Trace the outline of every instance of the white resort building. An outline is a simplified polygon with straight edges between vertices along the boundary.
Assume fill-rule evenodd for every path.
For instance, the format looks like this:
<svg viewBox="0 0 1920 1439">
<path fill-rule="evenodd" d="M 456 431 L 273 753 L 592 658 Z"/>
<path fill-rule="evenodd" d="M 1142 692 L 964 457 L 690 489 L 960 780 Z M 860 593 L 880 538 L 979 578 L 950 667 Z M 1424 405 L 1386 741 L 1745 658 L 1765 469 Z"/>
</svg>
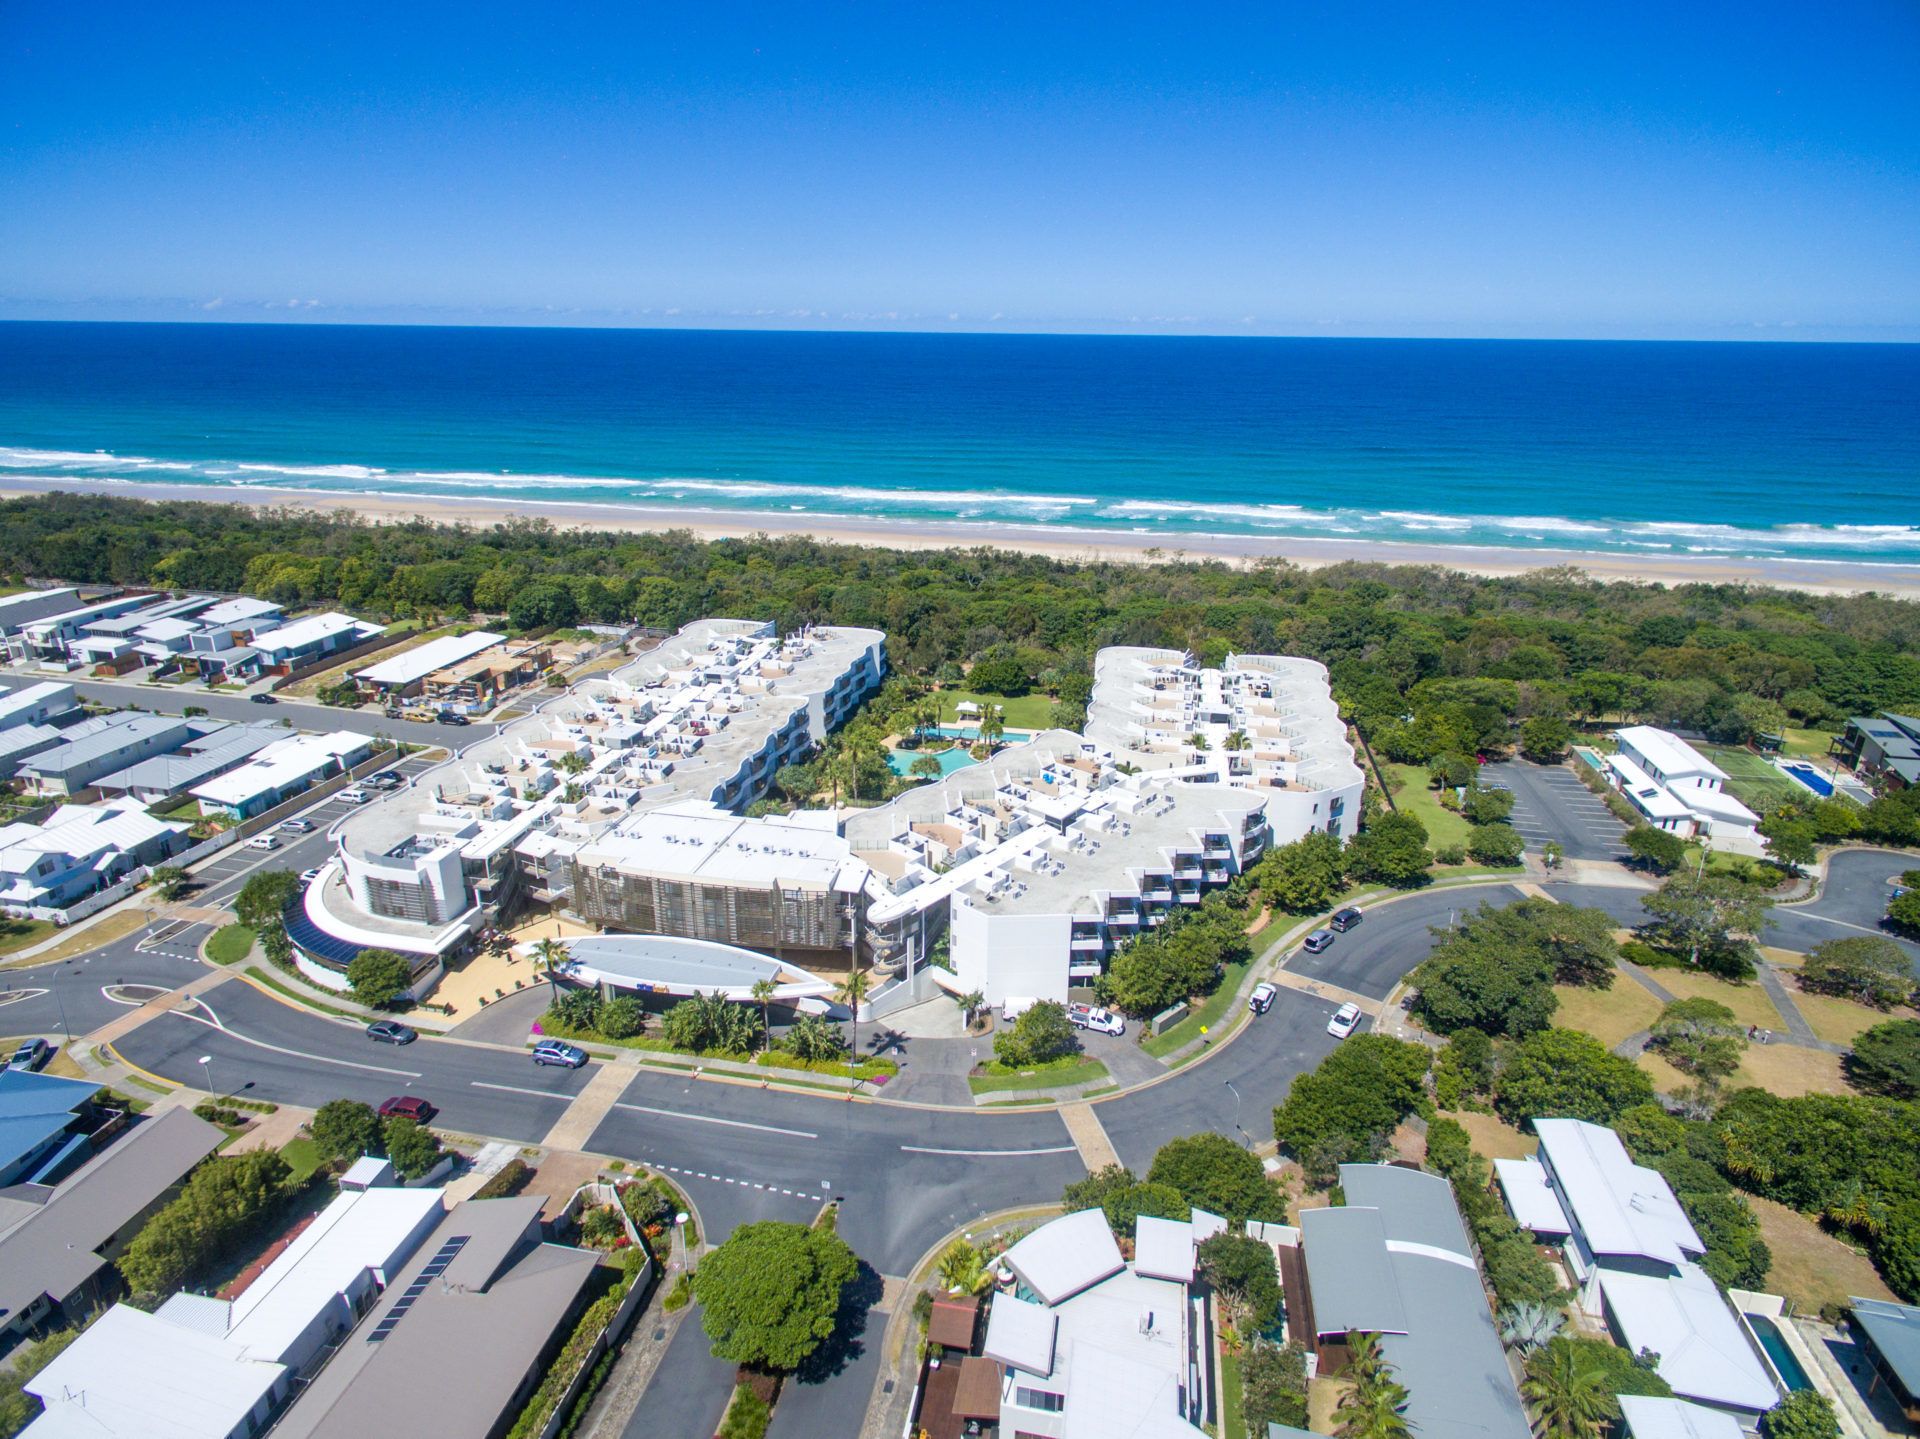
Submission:
<svg viewBox="0 0 1920 1439">
<path fill-rule="evenodd" d="M 1684 740 L 1658 727 L 1639 725 L 1614 731 L 1618 751 L 1605 757 L 1606 776 L 1649 825 L 1688 837 L 1699 835 L 1717 841 L 1754 841 L 1758 816 L 1724 789 L 1726 774 Z"/>
</svg>

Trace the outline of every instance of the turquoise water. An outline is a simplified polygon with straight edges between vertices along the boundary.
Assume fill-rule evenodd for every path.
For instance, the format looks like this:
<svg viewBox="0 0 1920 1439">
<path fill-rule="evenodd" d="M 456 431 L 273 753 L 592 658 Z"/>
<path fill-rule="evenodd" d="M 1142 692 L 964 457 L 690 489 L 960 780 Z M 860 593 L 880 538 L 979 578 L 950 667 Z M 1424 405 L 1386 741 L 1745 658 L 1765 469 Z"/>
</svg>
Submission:
<svg viewBox="0 0 1920 1439">
<path fill-rule="evenodd" d="M 672 515 L 694 509 L 1017 527 L 1075 539 L 1241 535 L 1672 555 L 1791 557 L 1832 562 L 1920 563 L 1920 346 L 1221 339 L 289 326 L 10 323 L 0 330 L 0 476 L 203 487 L 213 496 L 241 485 L 515 505 L 544 501 Z"/>
<path fill-rule="evenodd" d="M 1782 1379 L 1791 1391 L 1813 1388 L 1807 1375 L 1771 1318 L 1765 1315 L 1747 1314 L 1746 1318 L 1764 1350 Z"/>
<path fill-rule="evenodd" d="M 954 739 L 972 741 L 978 738 L 978 728 L 966 727 L 941 726 L 924 731 L 928 736 L 945 739 Z M 1032 732 L 1028 731 L 1007 729 L 1003 732 L 1000 738 L 1001 743 L 1011 744 L 1025 742 L 1033 737 Z"/>
<path fill-rule="evenodd" d="M 931 753 L 940 763 L 942 777 L 977 763 L 964 748 L 955 747 L 939 751 L 921 751 L 898 749 L 889 752 L 887 761 L 890 769 L 897 775 L 910 775 L 912 763 L 924 753 Z"/>
</svg>

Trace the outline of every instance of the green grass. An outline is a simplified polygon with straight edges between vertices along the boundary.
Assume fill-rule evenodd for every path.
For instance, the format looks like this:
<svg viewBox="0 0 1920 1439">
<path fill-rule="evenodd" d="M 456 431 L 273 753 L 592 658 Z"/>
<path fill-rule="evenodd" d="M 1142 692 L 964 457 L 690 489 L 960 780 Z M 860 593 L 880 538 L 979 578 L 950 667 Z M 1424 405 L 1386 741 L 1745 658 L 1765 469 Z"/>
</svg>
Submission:
<svg viewBox="0 0 1920 1439">
<path fill-rule="evenodd" d="M 232 923 L 219 928 L 208 940 L 206 946 L 207 957 L 214 963 L 220 965 L 231 965 L 245 960 L 251 952 L 255 938 L 254 932 L 244 924 Z"/>
<path fill-rule="evenodd" d="M 1726 789 L 1756 812 L 1764 813 L 1782 802 L 1806 794 L 1804 790 L 1778 772 L 1766 758 L 1740 747 L 1701 744 L 1695 747 L 1728 774 Z"/>
<path fill-rule="evenodd" d="M 1243 1439 L 1246 1432 L 1242 1409 L 1243 1394 L 1239 1355 L 1232 1352 L 1221 1352 L 1220 1363 L 1221 1433 L 1224 1439 Z"/>
<path fill-rule="evenodd" d="M 1427 788 L 1427 771 L 1418 765 L 1386 764 L 1384 770 L 1403 781 L 1401 788 L 1393 793 L 1392 800 L 1397 811 L 1417 818 L 1428 830 L 1430 848 L 1466 843 L 1472 825 L 1462 815 L 1440 807 L 1438 792 Z"/>
<path fill-rule="evenodd" d="M 1250 966 L 1250 961 L 1224 965 L 1220 982 L 1214 991 L 1193 1008 L 1189 1015 L 1161 1034 L 1143 1039 L 1141 1046 L 1146 1053 L 1159 1058 L 1200 1037 L 1202 1027 L 1208 1028 L 1213 1038 L 1221 1037 L 1221 1020 L 1227 1013 Z M 1289 927 L 1299 921 L 1288 919 Z"/>
<path fill-rule="evenodd" d="M 280 1155 L 289 1164 L 294 1182 L 303 1183 L 326 1162 L 318 1145 L 312 1139 L 302 1137 L 291 1140 L 280 1149 Z"/>
<path fill-rule="evenodd" d="M 365 1016 L 327 1004 L 316 996 L 314 992 L 295 988 L 270 972 L 257 965 L 250 965 L 244 972 L 251 978 L 306 1007 L 335 1016 L 359 1022 L 365 1022 Z"/>
<path fill-rule="evenodd" d="M 190 822 L 201 818 L 200 802 L 191 796 L 186 796 L 175 800 L 170 804 L 158 804 L 150 807 L 148 813 L 158 819 Z"/>
<path fill-rule="evenodd" d="M 1827 757 L 1834 732 L 1821 729 L 1789 728 L 1784 731 L 1785 746 L 1784 753 L 1790 757 Z"/>
<path fill-rule="evenodd" d="M 983 1094 L 1019 1090 L 1063 1088 L 1106 1078 L 1109 1074 L 1105 1065 L 1096 1058 L 1070 1058 L 1044 1065 L 1030 1066 L 1016 1073 L 975 1075 L 969 1077 L 969 1087 L 974 1094 Z"/>
<path fill-rule="evenodd" d="M 957 705 L 964 701 L 971 701 L 982 706 L 1000 706 L 1005 727 L 1020 730 L 1035 730 L 1048 728 L 1053 702 L 1044 692 L 1015 698 L 1008 698 L 956 688 L 940 690 L 934 697 L 940 702 L 941 725 L 954 725 L 957 721 Z"/>
<path fill-rule="evenodd" d="M 57 932 L 60 927 L 48 920 L 26 920 L 6 917 L 0 919 L 0 955 L 11 953 L 45 941 Z"/>
</svg>

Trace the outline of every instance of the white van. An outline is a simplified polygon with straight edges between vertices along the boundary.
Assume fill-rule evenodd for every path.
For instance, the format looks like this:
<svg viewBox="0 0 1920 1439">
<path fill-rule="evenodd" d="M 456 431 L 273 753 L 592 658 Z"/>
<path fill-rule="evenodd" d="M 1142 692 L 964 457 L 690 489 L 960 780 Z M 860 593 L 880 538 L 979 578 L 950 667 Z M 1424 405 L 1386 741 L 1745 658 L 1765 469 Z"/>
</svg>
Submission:
<svg viewBox="0 0 1920 1439">
<path fill-rule="evenodd" d="M 279 841 L 273 834 L 260 834 L 247 839 L 244 843 L 247 848 L 257 850 L 270 851 L 278 847 Z"/>
<path fill-rule="evenodd" d="M 1009 997 L 1003 1003 L 1001 1015 L 1003 1022 L 1011 1023 L 1017 1020 L 1019 1016 L 1039 1002 L 1036 997 Z"/>
</svg>

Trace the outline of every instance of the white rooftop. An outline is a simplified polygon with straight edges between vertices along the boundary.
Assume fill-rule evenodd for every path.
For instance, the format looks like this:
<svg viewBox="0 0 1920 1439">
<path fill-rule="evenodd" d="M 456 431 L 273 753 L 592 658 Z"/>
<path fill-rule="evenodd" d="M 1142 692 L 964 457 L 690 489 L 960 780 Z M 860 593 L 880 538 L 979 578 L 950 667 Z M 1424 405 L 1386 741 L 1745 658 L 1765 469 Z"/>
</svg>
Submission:
<svg viewBox="0 0 1920 1439">
<path fill-rule="evenodd" d="M 30 1439 L 222 1439 L 247 1429 L 248 1417 L 287 1371 L 280 1364 L 245 1360 L 238 1346 L 118 1303 L 99 1317 L 76 1341 L 24 1386 L 46 1405 L 45 1413 L 22 1433 Z"/>
<path fill-rule="evenodd" d="M 193 788 L 189 793 L 217 804 L 238 805 L 259 796 L 303 781 L 329 762 L 368 748 L 369 737 L 352 731 L 342 730 L 321 734 L 301 734 L 268 746 L 247 763 Z"/>
<path fill-rule="evenodd" d="M 1665 730 L 1654 726 L 1638 725 L 1615 730 L 1617 741 L 1634 749 L 1669 782 L 1691 776 L 1725 780 L 1726 774 L 1685 741 Z"/>
<path fill-rule="evenodd" d="M 1732 1414 L 1677 1399 L 1635 1395 L 1620 1395 L 1618 1400 L 1630 1439 L 1743 1439 L 1744 1431 Z"/>
<path fill-rule="evenodd" d="M 401 654 L 354 673 L 356 679 L 376 684 L 409 685 L 444 667 L 460 662 L 504 641 L 505 635 L 478 629 L 463 635 L 442 636 Z"/>
<path fill-rule="evenodd" d="M 1001 1261 L 1049 1305 L 1054 1305 L 1124 1269 L 1124 1261 L 1101 1209 L 1071 1213 L 1040 1227 L 1007 1250 Z"/>
<path fill-rule="evenodd" d="M 1503 1158 L 1492 1161 L 1511 1214 L 1518 1224 L 1538 1235 L 1564 1236 L 1572 1233 L 1572 1224 L 1552 1188 L 1545 1168 L 1532 1158 L 1515 1159 Z"/>
<path fill-rule="evenodd" d="M 1606 766 L 1619 775 L 1623 787 L 1642 810 L 1654 819 L 1684 819 L 1692 816 L 1693 810 L 1624 753 L 1615 753 L 1605 757 Z"/>
<path fill-rule="evenodd" d="M 1052 1375 L 1058 1319 L 1046 1306 L 998 1292 L 992 1298 L 983 1350 L 985 1355 L 1013 1368 L 1041 1377 Z"/>
<path fill-rule="evenodd" d="M 1187 1284 L 1193 1279 L 1195 1260 L 1195 1242 L 1192 1222 L 1141 1215 L 1137 1221 L 1134 1269 L 1137 1274 Z"/>
<path fill-rule="evenodd" d="M 1534 1128 L 1568 1214 L 1595 1255 L 1637 1256 L 1676 1265 L 1706 1251 L 1663 1175 L 1633 1163 L 1614 1130 L 1577 1120 L 1535 1118 Z"/>
<path fill-rule="evenodd" d="M 579 850 L 576 861 L 580 867 L 611 866 L 626 872 L 697 878 L 720 883 L 858 892 L 865 868 L 854 863 L 847 840 L 814 824 L 791 823 L 778 817 L 747 819 L 704 802 L 685 802 L 637 815 Z"/>
<path fill-rule="evenodd" d="M 1710 1277 L 1694 1263 L 1683 1263 L 1671 1278 L 1601 1270 L 1600 1283 L 1605 1306 L 1630 1353 L 1649 1350 L 1660 1356 L 1656 1371 L 1680 1397 L 1760 1413 L 1779 1402 L 1780 1396 L 1764 1363 L 1747 1339 L 1731 1308 Z"/>
<path fill-rule="evenodd" d="M 339 612 L 325 612 L 310 616 L 256 634 L 252 641 L 253 648 L 272 651 L 296 649 L 319 642 L 346 631 L 359 630 L 370 636 L 382 633 L 385 627 Z"/>
</svg>

